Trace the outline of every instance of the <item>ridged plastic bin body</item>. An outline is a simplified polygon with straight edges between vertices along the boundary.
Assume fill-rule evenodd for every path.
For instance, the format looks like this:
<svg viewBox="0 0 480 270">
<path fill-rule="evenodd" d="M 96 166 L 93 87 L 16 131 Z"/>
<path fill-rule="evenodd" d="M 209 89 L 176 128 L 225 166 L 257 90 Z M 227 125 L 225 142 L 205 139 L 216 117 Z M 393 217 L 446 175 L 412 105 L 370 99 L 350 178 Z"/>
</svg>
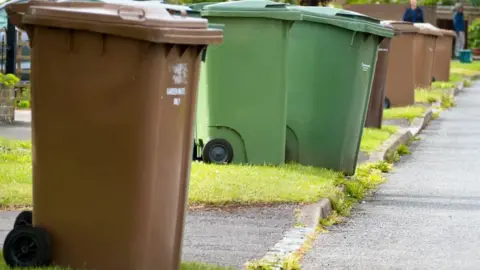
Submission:
<svg viewBox="0 0 480 270">
<path fill-rule="evenodd" d="M 329 18 L 322 18 L 318 22 L 305 20 L 295 22 L 289 32 L 288 57 L 288 110 L 287 119 L 286 160 L 306 165 L 310 165 L 332 169 L 343 172 L 348 175 L 354 174 L 366 115 L 377 57 L 377 49 L 383 37 L 369 33 L 359 32 L 329 24 Z M 344 25 L 362 24 L 362 22 L 337 17 L 331 19 L 349 21 Z"/>
<path fill-rule="evenodd" d="M 216 139 L 226 140 L 232 146 L 233 154 L 232 163 L 265 164 L 280 165 L 285 162 L 286 98 L 286 70 L 287 34 L 291 22 L 278 19 L 264 18 L 257 18 L 204 16 L 209 19 L 209 23 L 224 25 L 224 43 L 220 45 L 212 45 L 207 48 L 205 63 L 201 66 L 202 73 L 199 87 L 198 110 L 196 121 L 196 143 L 201 147 L 206 145 L 210 141 Z"/>
</svg>

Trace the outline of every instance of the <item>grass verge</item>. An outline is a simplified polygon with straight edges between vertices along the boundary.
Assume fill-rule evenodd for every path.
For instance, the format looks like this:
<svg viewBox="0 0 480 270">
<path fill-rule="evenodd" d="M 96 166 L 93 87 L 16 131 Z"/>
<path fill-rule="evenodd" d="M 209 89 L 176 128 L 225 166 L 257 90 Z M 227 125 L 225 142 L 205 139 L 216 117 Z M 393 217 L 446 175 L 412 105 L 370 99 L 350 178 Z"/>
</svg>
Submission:
<svg viewBox="0 0 480 270">
<path fill-rule="evenodd" d="M 381 129 L 369 128 L 365 128 L 363 132 L 360 148 L 360 150 L 367 153 L 371 153 L 380 147 L 384 141 L 394 134 L 398 130 L 398 126 L 394 126 L 384 125 Z"/>
<path fill-rule="evenodd" d="M 277 167 L 271 166 L 226 165 L 216 165 L 193 162 L 191 169 L 189 200 L 189 206 L 209 205 L 218 206 L 236 204 L 246 205 L 251 204 L 261 204 L 293 202 L 297 203 L 312 202 L 324 197 L 331 197 L 334 192 L 336 183 L 342 174 L 330 170 L 306 166 L 289 164 Z M 0 144 L 0 207 L 7 208 L 31 207 L 32 173 L 30 143 L 23 142 L 2 140 Z"/>
<path fill-rule="evenodd" d="M 186 263 L 182 263 L 180 269 L 183 270 L 233 270 L 233 268 L 228 268 L 212 265 L 203 264 L 199 263 L 192 262 L 188 262 Z M 66 268 L 51 266 L 52 267 L 30 268 L 18 268 L 18 270 L 73 270 L 73 268 Z M 0 252 L 0 269 L 4 270 L 9 269 L 11 269 L 5 263 L 3 259 L 3 255 L 1 251 Z"/>
<path fill-rule="evenodd" d="M 437 81 L 432 83 L 432 88 L 435 89 L 451 89 L 456 87 L 456 83 L 458 82 L 451 81 L 447 82 L 441 81 Z"/>
<path fill-rule="evenodd" d="M 343 177 L 341 173 L 334 172 L 330 170 L 294 164 L 289 164 L 277 167 L 267 166 L 229 165 L 228 166 L 197 163 L 193 163 L 190 182 L 189 199 L 189 205 L 217 205 L 240 204 L 244 205 L 253 204 L 284 203 L 307 203 L 316 201 L 323 197 L 333 197 L 335 193 L 337 182 Z"/>
<path fill-rule="evenodd" d="M 419 88 L 415 90 L 415 102 L 418 103 L 422 103 L 431 104 L 440 101 L 445 93 L 444 89 L 433 89 L 423 88 Z"/>
<path fill-rule="evenodd" d="M 342 174 L 331 170 L 295 164 L 287 164 L 282 166 L 218 165 L 192 162 L 189 192 L 189 206 L 195 208 L 224 206 L 231 205 L 265 205 L 277 203 L 307 203 L 314 202 L 322 198 L 329 198 L 334 201 L 337 196 L 337 185 L 343 178 Z M 31 142 L 0 139 L 0 208 L 8 209 L 31 208 L 32 187 Z M 370 153 L 376 149 L 398 129 L 394 126 L 385 126 L 381 129 L 365 129 L 361 143 L 361 150 Z M 342 202 L 337 203 L 340 208 Z"/>
<path fill-rule="evenodd" d="M 479 61 L 475 61 L 471 63 L 461 63 L 457 61 L 452 61 L 451 64 L 451 72 L 454 73 L 461 75 L 472 76 L 480 73 L 480 63 Z"/>
<path fill-rule="evenodd" d="M 391 120 L 398 119 L 406 119 L 410 121 L 411 123 L 415 118 L 420 117 L 422 117 L 426 110 L 426 108 L 422 106 L 407 106 L 409 107 L 404 107 L 392 108 L 384 110 L 383 117 L 383 119 Z"/>
<path fill-rule="evenodd" d="M 452 69 L 462 69 L 469 70 L 473 71 L 480 72 L 480 61 L 474 61 L 471 63 L 461 63 L 458 61 L 452 61 L 450 67 Z"/>
<path fill-rule="evenodd" d="M 338 209 L 340 214 L 345 207 L 343 199 L 338 194 L 338 183 L 343 180 L 343 174 L 326 169 L 290 164 L 277 167 L 270 166 L 222 165 L 213 165 L 193 162 L 191 170 L 189 197 L 189 206 L 194 207 L 234 205 L 253 205 L 279 203 L 307 203 L 314 202 L 321 198 L 330 198 Z M 7 140 L 3 139 L 0 143 L 0 206 L 4 209 L 27 208 L 31 206 L 32 177 L 31 152 L 31 143 L 27 142 Z M 367 131 L 365 136 L 367 144 L 363 147 L 371 148 L 381 143 L 395 128 L 385 127 L 378 138 L 376 132 Z"/>
<path fill-rule="evenodd" d="M 455 106 L 454 98 L 450 93 L 446 92 L 446 89 L 451 89 L 454 87 L 450 87 L 448 88 L 436 88 L 428 89 L 422 88 L 416 89 L 415 94 L 415 102 L 417 103 L 432 104 L 438 102 L 440 102 L 440 106 L 444 109 L 446 109 Z"/>
</svg>

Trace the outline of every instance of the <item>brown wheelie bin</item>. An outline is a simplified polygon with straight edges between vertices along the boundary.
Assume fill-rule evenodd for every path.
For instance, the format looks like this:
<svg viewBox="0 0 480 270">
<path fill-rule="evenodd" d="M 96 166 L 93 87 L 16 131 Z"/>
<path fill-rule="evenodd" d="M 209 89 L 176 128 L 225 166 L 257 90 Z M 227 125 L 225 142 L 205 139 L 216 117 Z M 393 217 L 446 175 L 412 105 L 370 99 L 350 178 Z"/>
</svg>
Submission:
<svg viewBox="0 0 480 270">
<path fill-rule="evenodd" d="M 8 265 L 27 267 L 53 264 L 74 269 L 127 270 L 179 269 L 183 228 L 191 159 L 194 114 L 201 52 L 207 44 L 220 43 L 223 35 L 221 31 L 207 29 L 207 20 L 173 16 L 160 7 L 123 4 L 32 2 L 22 5 L 10 5 L 8 11 L 13 22 L 29 34 L 32 50 L 32 82 L 33 182 L 33 224 L 31 212 L 23 212 L 18 216 L 15 227 L 5 239 L 3 254 Z"/>
<path fill-rule="evenodd" d="M 440 31 L 437 31 L 425 23 L 415 23 L 414 26 L 419 28 L 419 31 L 415 38 L 415 86 L 418 87 L 430 87 L 433 79 L 433 66 L 435 54 L 436 42 L 439 37 L 443 35 Z"/>
<path fill-rule="evenodd" d="M 385 85 L 385 108 L 394 107 L 401 107 L 414 104 L 415 74 L 415 69 L 414 40 L 419 30 L 416 26 L 415 28 L 412 23 L 399 21 L 382 21 L 382 24 L 392 26 L 395 32 L 395 35 L 391 42 L 387 71 L 387 75 Z"/>
<path fill-rule="evenodd" d="M 377 59 L 373 82 L 372 84 L 367 115 L 365 123 L 365 127 L 374 128 L 381 128 L 382 123 L 385 95 L 385 87 L 389 57 L 389 55 L 391 44 L 391 38 L 385 38 L 380 44 L 377 53 Z M 388 25 L 383 25 L 387 28 L 393 28 L 392 26 Z"/>
<path fill-rule="evenodd" d="M 437 38 L 433 71 L 433 76 L 436 81 L 448 81 L 450 77 L 450 68 L 452 57 L 452 52 L 453 46 L 456 36 L 454 31 L 442 29 L 437 29 L 444 35 Z"/>
</svg>

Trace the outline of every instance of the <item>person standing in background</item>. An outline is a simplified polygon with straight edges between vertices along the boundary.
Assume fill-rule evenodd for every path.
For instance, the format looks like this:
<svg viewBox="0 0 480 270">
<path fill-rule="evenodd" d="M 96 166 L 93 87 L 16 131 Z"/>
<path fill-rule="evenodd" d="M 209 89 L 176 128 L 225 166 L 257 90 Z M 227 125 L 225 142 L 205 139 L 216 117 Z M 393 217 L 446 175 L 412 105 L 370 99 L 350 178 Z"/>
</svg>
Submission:
<svg viewBox="0 0 480 270">
<path fill-rule="evenodd" d="M 465 43 L 465 24 L 463 11 L 463 7 L 462 3 L 457 3 L 455 6 L 455 11 L 453 15 L 453 27 L 456 34 L 455 51 L 455 55 L 458 59 L 460 52 L 460 50 L 464 49 Z"/>
<path fill-rule="evenodd" d="M 403 21 L 415 23 L 424 23 L 424 21 L 423 10 L 416 5 L 416 0 L 410 0 L 410 7 L 407 8 L 403 16 Z"/>
</svg>

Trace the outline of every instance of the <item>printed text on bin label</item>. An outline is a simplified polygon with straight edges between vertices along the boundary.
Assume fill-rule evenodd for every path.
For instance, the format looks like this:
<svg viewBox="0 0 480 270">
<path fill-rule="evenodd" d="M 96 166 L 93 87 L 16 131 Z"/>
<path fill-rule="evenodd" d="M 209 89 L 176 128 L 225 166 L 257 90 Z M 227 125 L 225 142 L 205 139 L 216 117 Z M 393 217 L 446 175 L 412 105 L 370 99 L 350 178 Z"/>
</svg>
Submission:
<svg viewBox="0 0 480 270">
<path fill-rule="evenodd" d="M 167 88 L 167 95 L 172 96 L 181 95 L 185 95 L 186 93 L 186 92 L 185 88 Z"/>
<path fill-rule="evenodd" d="M 371 66 L 363 63 L 362 61 L 361 66 L 362 70 L 364 71 L 368 71 L 369 70 Z"/>
</svg>

